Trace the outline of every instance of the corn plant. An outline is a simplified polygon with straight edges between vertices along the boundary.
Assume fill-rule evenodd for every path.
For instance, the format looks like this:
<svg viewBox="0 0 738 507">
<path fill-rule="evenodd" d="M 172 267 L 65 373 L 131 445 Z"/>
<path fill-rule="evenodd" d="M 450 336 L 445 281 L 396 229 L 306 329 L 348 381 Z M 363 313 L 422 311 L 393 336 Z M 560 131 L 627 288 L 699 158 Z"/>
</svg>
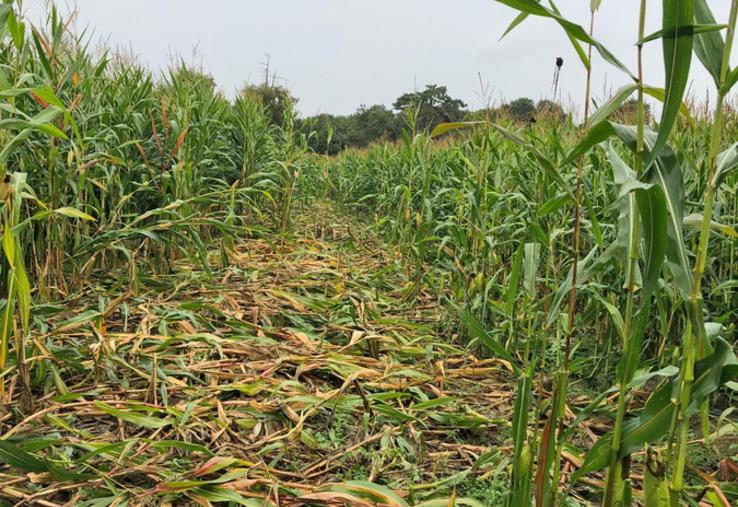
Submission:
<svg viewBox="0 0 738 507">
<path fill-rule="evenodd" d="M 328 157 L 309 153 L 310 133 L 298 132 L 294 109 L 276 126 L 264 106 L 247 94 L 229 100 L 203 70 L 179 60 L 158 76 L 130 56 L 109 50 L 94 52 L 52 5 L 41 27 L 23 20 L 21 3 L 7 0 L 0 7 L 0 213 L 3 247 L 0 265 L 0 395 L 2 402 L 0 462 L 8 479 L 0 494 L 14 502 L 88 505 L 181 503 L 296 504 L 479 505 L 478 500 L 515 506 L 588 504 L 667 506 L 736 501 L 730 473 L 736 457 L 725 443 L 736 427 L 731 388 L 738 373 L 735 345 L 738 266 L 735 262 L 738 213 L 738 117 L 730 97 L 738 72 L 730 67 L 738 4 L 732 0 L 728 20 L 715 20 L 706 0 L 664 0 L 661 27 L 648 28 L 646 0 L 637 10 L 636 70 L 629 69 L 597 36 L 599 0 L 587 4 L 590 26 L 574 24 L 552 1 L 498 0 L 518 12 L 504 35 L 532 16 L 557 24 L 579 58 L 585 97 L 580 113 L 523 123 L 502 111 L 491 119 L 418 128 L 416 111 L 406 111 L 404 139 Z M 717 101 L 701 108 L 685 99 L 694 53 L 715 81 Z M 601 102 L 591 89 L 595 56 L 629 81 Z M 647 44 L 663 46 L 664 86 L 644 82 L 643 51 Z M 689 461 L 698 445 L 720 468 Z M 646 118 L 649 100 L 662 103 L 658 123 Z M 621 111 L 635 97 L 633 125 Z"/>
<path fill-rule="evenodd" d="M 722 233 L 721 248 L 727 248 L 736 231 L 713 216 L 715 196 L 725 194 L 726 211 L 733 208 L 731 190 L 719 194 L 719 182 L 734 169 L 734 146 L 723 151 L 726 95 L 735 80 L 729 62 L 735 12 L 725 25 L 716 23 L 705 1 L 663 1 L 663 26 L 646 36 L 646 2 L 641 2 L 634 21 L 638 24 L 637 69 L 634 73 L 587 30 L 565 18 L 551 1 L 548 7 L 532 0 L 500 0 L 520 12 L 505 34 L 530 16 L 546 18 L 561 26 L 581 59 L 589 80 L 592 50 L 632 80 L 591 112 L 588 92 L 581 125 L 532 125 L 518 131 L 504 121 L 438 125 L 432 135 L 439 137 L 461 127 L 476 128 L 475 133 L 447 148 L 425 151 L 421 161 L 409 156 L 402 171 L 375 172 L 398 156 L 378 148 L 366 155 L 364 165 L 351 153 L 334 163 L 341 187 L 354 189 L 356 207 L 379 210 L 377 224 L 395 224 L 391 238 L 404 247 L 412 243 L 403 229 L 413 216 L 431 219 L 434 236 L 422 236 L 426 252 L 429 243 L 437 245 L 436 256 L 425 254 L 422 261 L 441 264 L 448 275 L 428 275 L 426 282 L 445 289 L 473 347 L 481 347 L 522 367 L 513 423 L 515 449 L 510 500 L 514 506 L 528 503 L 534 490 L 538 506 L 560 502 L 561 453 L 578 427 L 604 399 L 597 398 L 570 423 L 567 388 L 582 353 L 578 349 L 593 350 L 606 366 L 617 349 L 614 392 L 613 429 L 590 450 L 581 468 L 572 475 L 573 483 L 595 470 L 609 469 L 601 501 L 606 505 L 626 505 L 634 495 L 630 471 L 632 455 L 646 444 L 668 447 L 672 452 L 652 454 L 649 487 L 662 492 L 668 475 L 671 504 L 683 501 L 686 450 L 690 417 L 700 411 L 704 435 L 709 435 L 709 396 L 735 374 L 735 359 L 718 326 L 707 322 L 701 282 L 707 272 L 711 232 Z M 715 79 L 719 94 L 713 118 L 697 117 L 684 101 L 693 51 Z M 532 240 L 544 246 L 545 288 L 534 306 L 545 318 L 524 319 L 517 313 L 532 306 L 530 298 L 518 296 L 523 265 L 530 265 Z M 533 402 L 535 380 L 549 381 L 545 371 L 551 346 L 560 367 L 543 429 L 527 414 L 543 415 Z M 662 88 L 644 83 L 643 46 L 660 41 L 663 47 L 666 82 Z M 641 368 L 654 362 L 643 351 L 654 352 L 658 366 L 670 373 L 655 375 L 663 380 L 640 410 L 630 393 L 647 379 Z M 407 197 L 383 199 L 394 188 L 411 189 L 431 180 L 432 209 Z M 636 94 L 636 124 L 622 125 L 611 120 L 612 113 Z M 645 117 L 646 96 L 664 103 L 657 129 L 652 129 Z M 665 349 L 681 335 L 681 344 L 668 349 L 679 356 L 677 376 Z M 716 282 L 724 290 L 731 282 L 722 262 Z M 426 161 L 435 159 L 430 180 Z M 533 469 L 537 475 L 534 487 L 528 482 Z M 691 265 L 690 245 L 695 249 L 695 265 Z M 538 460 L 531 459 L 531 449 L 539 449 Z M 583 341 L 593 332 L 597 343 Z M 601 2 L 591 2 L 593 16 Z M 692 203 L 704 202 L 704 213 Z M 602 282 L 614 287 L 603 291 Z"/>
</svg>

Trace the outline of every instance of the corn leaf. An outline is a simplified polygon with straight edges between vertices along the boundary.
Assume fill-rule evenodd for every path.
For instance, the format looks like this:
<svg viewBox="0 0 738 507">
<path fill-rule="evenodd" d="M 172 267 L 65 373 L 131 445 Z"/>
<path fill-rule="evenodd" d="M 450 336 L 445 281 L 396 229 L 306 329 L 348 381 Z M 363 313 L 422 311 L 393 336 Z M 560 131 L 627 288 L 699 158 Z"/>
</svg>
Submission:
<svg viewBox="0 0 738 507">
<path fill-rule="evenodd" d="M 723 39 L 719 32 L 713 31 L 705 33 L 701 33 L 694 38 L 694 52 L 715 81 L 716 86 L 720 87 L 723 54 L 725 49 L 725 44 Z M 694 18 L 696 23 L 708 25 L 714 25 L 716 22 L 707 2 L 707 0 L 694 0 Z"/>
<path fill-rule="evenodd" d="M 163 428 L 172 424 L 171 419 L 164 419 L 148 416 L 132 410 L 117 409 L 104 402 L 99 401 L 95 401 L 95 405 L 97 408 L 110 415 L 135 425 L 146 428 L 153 429 Z"/>
<path fill-rule="evenodd" d="M 665 69 L 665 94 L 664 105 L 659 126 L 658 135 L 647 160 L 646 167 L 650 166 L 666 144 L 675 124 L 686 88 L 688 82 L 692 56 L 693 39 L 694 35 L 690 33 L 679 33 L 679 28 L 693 23 L 694 15 L 693 0 L 663 0 L 663 29 L 666 34 L 662 39 Z"/>
<path fill-rule="evenodd" d="M 550 18 L 557 22 L 565 31 L 567 35 L 573 39 L 593 46 L 604 60 L 622 71 L 635 80 L 637 79 L 624 64 L 619 60 L 604 46 L 590 36 L 585 29 L 563 17 L 552 10 L 541 5 L 534 0 L 497 0 L 498 2 L 520 11 L 526 14 Z"/>
<path fill-rule="evenodd" d="M 672 402 L 671 398 L 680 378 L 676 375 L 671 381 L 666 383 L 653 393 L 643 409 L 638 415 L 627 420 L 623 425 L 620 458 L 637 451 L 647 443 L 657 442 L 666 435 L 676 406 Z M 722 385 L 738 377 L 738 362 L 730 344 L 721 338 L 717 338 L 714 353 L 695 364 L 695 381 L 687 415 L 692 415 L 698 411 L 702 403 L 708 396 Z M 609 464 L 612 447 L 612 434 L 609 433 L 598 441 L 588 454 L 583 464 L 571 478 L 574 483 L 585 474 L 605 468 Z"/>
</svg>

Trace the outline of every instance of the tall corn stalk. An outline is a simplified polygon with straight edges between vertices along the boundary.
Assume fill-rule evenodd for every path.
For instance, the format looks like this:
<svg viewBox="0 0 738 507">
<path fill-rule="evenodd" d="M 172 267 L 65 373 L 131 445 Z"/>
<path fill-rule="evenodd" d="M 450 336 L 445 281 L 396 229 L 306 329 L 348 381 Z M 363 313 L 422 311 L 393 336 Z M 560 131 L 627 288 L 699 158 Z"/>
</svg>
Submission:
<svg viewBox="0 0 738 507">
<path fill-rule="evenodd" d="M 716 191 L 719 183 L 718 174 L 718 159 L 724 123 L 725 99 L 732 85 L 729 81 L 730 59 L 738 15 L 738 0 L 732 0 L 725 43 L 720 55 L 720 43 L 713 46 L 717 50 L 703 56 L 703 61 L 720 61 L 719 76 L 714 75 L 718 89 L 718 96 L 712 125 L 708 156 L 708 166 L 705 183 L 704 208 L 693 274 L 693 285 L 689 302 L 690 316 L 684 333 L 678 397 L 676 410 L 677 440 L 674 458 L 671 486 L 672 492 L 672 503 L 676 505 L 684 488 L 684 478 L 687 456 L 687 445 L 689 437 L 689 409 L 693 384 L 695 380 L 695 361 L 703 359 L 713 347 L 707 340 L 703 321 L 702 282 L 706 266 L 714 208 Z"/>
<path fill-rule="evenodd" d="M 624 374 L 618 379 L 619 385 L 618 402 L 614 425 L 611 456 L 603 502 L 605 507 L 621 503 L 624 495 L 623 472 L 624 463 L 620 458 L 622 427 L 626 411 L 628 391 L 628 380 Z M 627 259 L 628 265 L 626 272 L 627 279 L 626 284 L 627 297 L 624 321 L 624 340 L 622 347 L 624 357 L 628 357 L 634 341 L 632 336 L 633 330 L 633 318 L 636 287 L 636 273 L 638 261 L 639 227 L 640 222 L 637 217 L 636 201 L 634 193 L 629 193 L 627 197 L 631 220 Z M 637 99 L 635 174 L 636 179 L 641 178 L 645 157 L 645 120 L 643 68 L 643 43 L 639 42 L 637 49 L 638 82 Z M 646 0 L 641 0 L 638 25 L 638 37 L 640 42 L 645 37 Z"/>
</svg>

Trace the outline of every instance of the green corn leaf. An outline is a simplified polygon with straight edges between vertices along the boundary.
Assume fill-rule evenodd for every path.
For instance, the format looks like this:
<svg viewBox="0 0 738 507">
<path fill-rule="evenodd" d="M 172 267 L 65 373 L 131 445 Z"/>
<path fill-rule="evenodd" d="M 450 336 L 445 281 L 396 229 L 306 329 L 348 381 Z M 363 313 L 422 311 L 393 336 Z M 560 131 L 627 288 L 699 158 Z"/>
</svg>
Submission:
<svg viewBox="0 0 738 507">
<path fill-rule="evenodd" d="M 60 130 L 52 124 L 35 120 L 25 120 L 17 118 L 12 118 L 4 120 L 0 120 L 0 129 L 22 131 L 27 129 L 34 130 L 38 130 L 54 137 L 63 139 L 67 139 L 67 136 Z"/>
<path fill-rule="evenodd" d="M 568 36 L 576 40 L 593 46 L 604 60 L 625 73 L 634 80 L 638 80 L 629 69 L 611 52 L 604 46 L 597 41 L 590 37 L 586 30 L 579 25 L 568 20 L 552 10 L 541 5 L 535 0 L 497 0 L 498 2 L 520 11 L 525 14 L 550 18 L 557 22 L 565 31 Z"/>
<path fill-rule="evenodd" d="M 607 155 L 613 171 L 613 177 L 619 197 L 618 203 L 619 211 L 617 226 L 617 236 L 612 246 L 618 250 L 619 254 L 625 256 L 629 249 L 631 238 L 631 231 L 637 216 L 635 199 L 631 192 L 636 188 L 648 189 L 651 185 L 641 182 L 636 178 L 636 174 L 620 157 L 614 147 L 610 144 L 607 151 Z M 630 279 L 630 262 L 625 262 L 626 270 L 625 279 Z M 640 272 L 636 264 L 636 283 L 640 285 Z"/>
<path fill-rule="evenodd" d="M 691 291 L 693 282 L 692 269 L 689 259 L 683 234 L 684 203 L 685 195 L 682 167 L 672 149 L 667 146 L 662 149 L 660 156 L 656 157 L 655 162 L 642 178 L 644 182 L 660 186 L 663 190 L 666 201 L 668 216 L 668 234 L 667 263 L 683 296 L 688 298 Z M 635 152 L 637 132 L 633 126 L 614 126 L 614 131 L 630 150 Z M 656 139 L 656 133 L 646 128 L 645 137 L 646 149 L 653 149 Z"/>
<path fill-rule="evenodd" d="M 531 491 L 530 468 L 532 457 L 532 452 L 528 439 L 529 415 L 532 398 L 531 383 L 529 375 L 522 375 L 519 380 L 517 389 L 513 415 L 513 442 L 515 451 L 511 481 L 512 490 L 509 498 L 512 505 L 521 505 L 530 504 Z"/>
<path fill-rule="evenodd" d="M 724 24 L 709 23 L 707 24 L 695 24 L 679 26 L 675 29 L 665 30 L 660 30 L 649 35 L 640 40 L 637 44 L 640 45 L 656 40 L 664 38 L 674 38 L 684 36 L 692 36 L 717 32 L 718 32 L 728 27 Z"/>
<path fill-rule="evenodd" d="M 612 136 L 617 136 L 627 142 L 634 141 L 634 127 L 619 124 L 609 121 L 601 121 L 591 126 L 583 138 L 567 153 L 565 158 L 561 161 L 560 165 L 563 166 L 570 164 L 586 153 L 593 147 L 605 141 Z M 644 92 L 651 92 L 654 96 L 659 95 L 659 90 L 654 88 L 644 88 Z M 649 147 L 652 154 L 656 141 L 652 140 Z M 599 117 L 605 117 L 611 113 L 606 110 Z M 680 101 L 677 110 L 678 112 L 682 106 L 686 108 Z M 634 145 L 631 149 L 635 149 Z"/>
<path fill-rule="evenodd" d="M 20 310 L 21 324 L 24 331 L 29 331 L 29 326 L 31 303 L 31 287 L 24 265 L 24 260 L 21 251 L 20 245 L 16 244 L 15 253 L 16 257 L 15 264 L 13 271 L 13 275 L 15 278 L 15 283 L 18 305 Z"/>
<path fill-rule="evenodd" d="M 7 16 L 7 26 L 16 47 L 21 52 L 25 41 L 25 24 L 16 17 L 15 11 L 11 8 L 6 16 L 4 13 L 3 17 Z"/>
<path fill-rule="evenodd" d="M 607 121 L 602 121 L 590 127 L 584 136 L 567 154 L 565 158 L 561 161 L 560 165 L 565 166 L 572 163 L 594 146 L 595 146 L 605 141 L 612 136 L 616 135 L 618 130 L 623 126 Z"/>
<path fill-rule="evenodd" d="M 233 490 L 211 485 L 207 486 L 193 487 L 186 495 L 196 500 L 204 500 L 209 503 L 227 503 L 251 507 L 266 505 L 271 505 L 262 501 L 257 502 L 250 500 Z M 201 502 L 197 502 L 203 505 L 208 505 Z"/>
<path fill-rule="evenodd" d="M 668 238 L 667 259 L 670 270 L 673 274 L 681 292 L 685 295 L 691 293 L 693 282 L 693 277 L 683 233 L 684 201 L 685 195 L 682 170 L 681 165 L 672 150 L 667 146 L 656 159 L 650 170 L 646 176 L 646 180 L 660 186 L 664 192 L 666 199 L 668 214 Z M 647 144 L 654 143 L 654 136 L 647 133 L 646 140 Z"/>
<path fill-rule="evenodd" d="M 532 396 L 530 379 L 528 375 L 522 375 L 519 379 L 516 394 L 516 398 L 513 415 L 513 437 L 514 447 L 517 455 L 522 448 L 527 439 L 529 412 L 532 400 Z"/>
<path fill-rule="evenodd" d="M 136 442 L 136 440 L 121 440 L 123 441 L 105 444 L 93 444 L 89 446 L 94 448 L 75 460 L 75 464 L 82 464 L 94 457 L 103 454 L 109 454 L 114 457 L 121 456 L 118 451 Z"/>
<path fill-rule="evenodd" d="M 214 456 L 213 452 L 204 446 L 199 444 L 175 440 L 147 440 L 155 449 L 177 449 L 194 452 L 198 452 L 208 456 Z"/>
<path fill-rule="evenodd" d="M 594 126 L 608 119 L 608 117 L 630 97 L 634 92 L 638 90 L 638 85 L 632 84 L 620 87 L 609 100 L 600 106 L 589 119 L 589 125 Z M 652 86 L 643 86 L 643 93 L 663 102 L 666 96 L 666 93 L 663 88 L 656 88 Z M 682 101 L 679 107 L 679 113 L 692 125 L 696 125 L 689 110 L 689 106 Z"/>
<path fill-rule="evenodd" d="M 330 487 L 330 491 L 340 491 L 348 493 L 370 501 L 379 504 L 389 507 L 409 507 L 408 503 L 394 492 L 387 487 L 364 481 L 347 481 L 347 482 L 334 485 Z"/>
<path fill-rule="evenodd" d="M 412 410 L 417 411 L 427 410 L 433 408 L 450 404 L 454 402 L 455 398 L 447 397 L 443 397 L 441 398 L 437 398 L 424 402 L 417 403 L 410 407 Z"/>
<path fill-rule="evenodd" d="M 488 125 L 488 122 L 482 121 L 469 121 L 467 122 L 459 122 L 443 123 L 436 125 L 431 133 L 431 137 L 437 137 L 442 135 L 450 131 L 461 129 L 470 128 L 484 125 Z"/>
<path fill-rule="evenodd" d="M 132 410 L 127 410 L 117 409 L 101 401 L 95 401 L 95 405 L 97 408 L 110 415 L 140 427 L 152 429 L 159 429 L 171 425 L 172 421 L 169 419 L 163 419 L 144 415 Z"/>
<path fill-rule="evenodd" d="M 50 63 L 45 50 L 43 43 L 41 39 L 41 35 L 36 29 L 32 29 L 32 39 L 36 48 L 37 57 L 40 61 L 42 66 L 46 73 L 46 76 L 53 81 L 54 79 L 54 74 Z"/>
<path fill-rule="evenodd" d="M 3 248 L 5 256 L 10 268 L 13 269 L 15 264 L 16 257 L 15 252 L 16 246 L 16 242 L 10 224 L 6 221 L 4 228 L 3 239 Z"/>
<path fill-rule="evenodd" d="M 706 33 L 701 33 L 694 38 L 694 52 L 707 70 L 713 78 L 717 86 L 720 87 L 723 54 L 725 49 L 725 43 L 720 33 L 714 31 Z M 707 0 L 694 0 L 694 16 L 695 22 L 699 24 L 714 25 L 716 22 L 707 2 Z"/>
<path fill-rule="evenodd" d="M 647 160 L 646 167 L 650 166 L 667 142 L 675 124 L 686 88 L 688 82 L 692 56 L 694 34 L 677 34 L 678 28 L 693 23 L 694 15 L 693 0 L 663 0 L 663 29 L 667 34 L 671 33 L 674 36 L 666 36 L 662 38 L 666 80 L 664 105 L 659 126 L 658 135 Z"/>
<path fill-rule="evenodd" d="M 589 192 L 585 191 L 582 195 L 582 200 L 587 211 L 589 220 L 591 227 L 591 231 L 597 245 L 601 250 L 604 246 L 604 240 L 599 220 L 597 217 L 597 213 L 590 197 Z"/>
<path fill-rule="evenodd" d="M 59 110 L 64 111 L 67 109 L 63 102 L 59 99 L 54 90 L 54 89 L 47 85 L 46 86 L 35 88 L 30 91 L 34 94 L 49 104 L 54 106 L 58 108 Z"/>
<path fill-rule="evenodd" d="M 523 12 L 517 15 L 511 22 L 505 30 L 499 39 L 501 40 L 508 34 L 524 21 L 528 16 L 528 14 Z"/>
<path fill-rule="evenodd" d="M 728 93 L 738 81 L 738 67 L 736 67 L 727 74 L 725 83 L 721 86 L 720 91 L 723 95 L 727 95 Z"/>
<path fill-rule="evenodd" d="M 569 194 L 562 193 L 556 196 L 555 196 L 544 203 L 537 209 L 536 214 L 537 218 L 542 218 L 547 216 L 559 210 L 563 207 L 570 202 Z"/>
<path fill-rule="evenodd" d="M 538 266 L 540 261 L 541 245 L 540 243 L 525 243 L 524 276 L 524 286 L 529 298 L 533 298 L 536 293 L 536 286 Z"/>
<path fill-rule="evenodd" d="M 618 89 L 614 94 L 591 115 L 588 123 L 594 126 L 605 120 L 627 100 L 639 87 L 635 84 L 627 84 Z"/>
<path fill-rule="evenodd" d="M 665 100 L 666 94 L 665 89 L 661 88 L 648 86 L 644 86 L 644 94 L 648 95 L 662 102 L 662 104 Z M 679 109 L 681 115 L 690 125 L 694 126 L 696 125 L 695 121 L 690 112 L 689 107 L 683 100 L 680 104 Z"/>
<path fill-rule="evenodd" d="M 47 464 L 41 459 L 6 440 L 0 440 L 0 461 L 25 472 L 43 473 L 48 471 Z"/>
<path fill-rule="evenodd" d="M 0 440 L 0 463 L 5 463 L 24 472 L 31 473 L 50 473 L 56 480 L 61 482 L 80 481 L 88 480 L 93 477 L 92 475 L 75 473 L 57 465 L 45 459 L 42 459 L 22 448 L 6 440 Z"/>
<path fill-rule="evenodd" d="M 702 214 L 696 213 L 683 218 L 684 229 L 701 230 L 702 225 L 704 218 Z M 713 220 L 710 224 L 711 229 L 719 233 L 721 233 L 732 238 L 738 238 L 738 233 L 734 227 L 717 222 Z"/>
<path fill-rule="evenodd" d="M 619 386 L 613 386 L 607 390 L 601 393 L 594 399 L 583 409 L 579 412 L 576 419 L 569 427 L 564 434 L 564 440 L 570 439 L 581 423 L 585 421 L 603 403 L 606 398 L 619 391 Z M 669 366 L 657 371 L 636 375 L 628 385 L 628 390 L 642 385 L 647 381 L 655 377 L 673 377 L 679 373 L 679 369 L 673 366 Z"/>
<path fill-rule="evenodd" d="M 601 255 L 597 256 L 599 249 L 595 247 L 578 263 L 577 286 L 581 287 L 596 273 L 610 262 L 615 256 L 619 254 L 618 250 L 611 245 Z M 565 298 L 570 292 L 573 281 L 573 273 L 571 268 L 566 278 L 555 292 L 546 322 L 546 328 L 550 328 L 559 317 L 560 309 Z"/>
<path fill-rule="evenodd" d="M 603 305 L 610 315 L 613 324 L 619 335 L 622 340 L 626 339 L 625 332 L 625 327 L 623 318 L 621 313 L 619 309 L 614 305 L 603 298 L 596 296 L 598 300 Z"/>
<path fill-rule="evenodd" d="M 514 305 L 519 289 L 520 275 L 522 268 L 524 253 L 524 244 L 521 244 L 516 251 L 511 268 L 510 275 L 508 281 L 508 286 L 505 297 L 505 307 L 508 315 L 512 314 Z"/>
<path fill-rule="evenodd" d="M 77 328 L 84 324 L 92 321 L 101 317 L 102 313 L 97 310 L 87 310 L 64 321 L 58 324 L 55 330 L 59 333 Z"/>
<path fill-rule="evenodd" d="M 653 393 L 644 407 L 638 415 L 627 420 L 623 425 L 620 458 L 636 451 L 648 443 L 655 443 L 667 434 L 676 405 L 672 401 L 672 392 L 678 392 L 677 385 L 680 377 L 676 376 L 671 381 L 664 384 Z M 721 338 L 717 338 L 714 353 L 695 364 L 695 379 L 687 415 L 692 415 L 697 412 L 705 399 L 719 387 L 738 377 L 738 362 L 730 344 Z M 608 433 L 595 444 L 588 454 L 582 466 L 572 477 L 572 483 L 588 473 L 603 469 L 609 464 L 612 447 L 612 434 Z"/>
<path fill-rule="evenodd" d="M 519 374 L 519 370 L 511 354 L 503 347 L 485 330 L 483 326 L 476 317 L 466 310 L 452 303 L 451 304 L 462 323 L 470 334 L 472 338 L 479 340 L 485 346 L 493 352 L 510 363 L 516 374 Z"/>
<path fill-rule="evenodd" d="M 641 345 L 651 310 L 651 296 L 656 288 L 666 252 L 668 242 L 667 233 L 667 212 L 665 195 L 660 187 L 654 185 L 647 189 L 639 188 L 634 190 L 635 199 L 639 213 L 641 225 L 640 230 L 644 245 L 644 271 L 640 305 L 630 337 L 627 352 L 622 358 L 618 367 L 619 377 L 627 383 L 631 381 L 640 362 Z"/>
<path fill-rule="evenodd" d="M 645 268 L 641 298 L 644 305 L 650 306 L 650 296 L 656 287 L 667 248 L 667 211 L 665 195 L 661 187 L 655 186 L 646 190 L 642 188 L 635 190 L 636 199 L 641 219 L 641 233 L 644 240 L 644 262 Z"/>
<path fill-rule="evenodd" d="M 722 182 L 727 175 L 738 167 L 738 143 L 734 143 L 728 148 L 719 154 L 717 158 L 717 164 L 716 171 L 713 182 L 713 185 L 716 189 Z"/>
</svg>

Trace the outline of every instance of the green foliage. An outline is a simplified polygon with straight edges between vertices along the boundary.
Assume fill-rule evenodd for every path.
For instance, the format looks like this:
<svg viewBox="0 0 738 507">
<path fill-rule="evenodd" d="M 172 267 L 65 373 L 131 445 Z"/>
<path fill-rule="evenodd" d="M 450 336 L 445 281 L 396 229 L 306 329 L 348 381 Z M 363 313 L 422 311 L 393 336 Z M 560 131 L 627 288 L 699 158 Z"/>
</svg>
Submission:
<svg viewBox="0 0 738 507">
<path fill-rule="evenodd" d="M 665 0 L 662 27 L 637 46 L 660 39 L 665 55 L 665 88 L 646 87 L 613 53 L 549 1 L 499 0 L 518 11 L 507 32 L 534 15 L 560 25 L 588 73 L 593 70 L 590 48 L 632 79 L 579 126 L 557 103 L 521 98 L 467 119 L 466 105 L 436 84 L 398 98 L 392 111 L 378 104 L 345 116 L 321 115 L 298 122 L 289 90 L 268 84 L 247 87 L 231 102 L 219 92 L 211 75 L 179 61 L 160 80 L 130 57 L 87 50 L 87 39 L 72 34 L 53 6 L 41 29 L 26 24 L 11 0 L 0 5 L 0 220 L 3 248 L 0 266 L 0 396 L 7 406 L 0 449 L 13 502 L 33 503 L 44 490 L 51 503 L 105 504 L 153 496 L 157 501 L 270 505 L 275 495 L 295 503 L 419 506 L 529 504 L 570 504 L 585 496 L 608 505 L 630 503 L 632 458 L 645 448 L 644 499 L 650 506 L 692 500 L 708 475 L 694 475 L 689 464 L 707 466 L 736 457 L 723 435 L 736 426 L 729 406 L 736 377 L 738 168 L 737 121 L 724 100 L 738 76 L 730 64 L 738 7 L 734 0 L 727 25 L 717 25 L 705 0 Z M 714 115 L 693 116 L 683 103 L 693 52 L 713 78 L 719 95 Z M 703 461 L 692 440 L 698 415 L 703 441 L 721 455 Z M 651 130 L 645 94 L 665 103 L 657 130 Z M 578 481 L 610 467 L 603 493 Z M 292 238 L 295 226 L 313 230 L 308 237 Z M 322 483 L 301 489 L 298 480 Z M 69 484 L 41 489 L 50 480 Z"/>
<path fill-rule="evenodd" d="M 536 121 L 541 121 L 556 122 L 560 123 L 565 121 L 568 115 L 560 104 L 547 99 L 542 99 L 536 104 L 535 113 Z"/>
<path fill-rule="evenodd" d="M 308 144 L 313 151 L 323 154 L 335 155 L 347 148 L 365 148 L 373 143 L 386 142 L 393 142 L 401 139 L 404 128 L 409 127 L 418 131 L 429 130 L 440 123 L 460 121 L 466 116 L 465 102 L 449 97 L 446 86 L 428 85 L 423 91 L 403 94 L 393 103 L 394 112 L 381 105 L 366 106 L 362 104 L 353 115 L 341 116 L 322 114 L 300 121 L 302 133 L 308 138 Z"/>
<path fill-rule="evenodd" d="M 250 85 L 245 87 L 240 93 L 240 97 L 247 100 L 253 100 L 261 105 L 268 116 L 270 124 L 281 128 L 290 117 L 297 103 L 297 101 L 286 88 L 271 84 L 262 84 L 260 85 Z"/>
<path fill-rule="evenodd" d="M 415 123 L 414 127 L 419 131 L 431 129 L 440 123 L 448 123 L 460 121 L 464 116 L 467 105 L 461 100 L 452 98 L 448 93 L 447 87 L 433 84 L 426 86 L 424 90 L 402 94 L 393 104 L 393 108 L 398 112 L 410 113 L 414 118 Z"/>
<path fill-rule="evenodd" d="M 501 108 L 501 112 L 506 115 L 512 120 L 517 123 L 527 123 L 535 120 L 536 110 L 536 105 L 530 98 L 519 98 L 505 104 Z"/>
<path fill-rule="evenodd" d="M 663 460 L 666 474 L 649 487 L 663 498 L 665 486 L 672 500 L 686 495 L 689 418 L 701 416 L 703 433 L 708 436 L 711 422 L 708 404 L 736 374 L 732 345 L 735 341 L 735 326 L 724 326 L 734 314 L 735 293 L 723 299 L 714 287 L 734 287 L 735 264 L 724 257 L 735 250 L 732 223 L 738 219 L 734 196 L 733 147 L 723 147 L 736 119 L 726 122 L 723 96 L 732 79 L 730 72 L 723 72 L 719 85 L 722 97 L 714 118 L 693 116 L 683 103 L 685 75 L 689 75 L 690 39 L 710 38 L 695 50 L 709 65 L 720 59 L 713 54 L 720 25 L 685 29 L 688 6 L 674 4 L 659 35 L 669 56 L 665 89 L 635 84 L 622 87 L 580 128 L 571 122 L 529 122 L 539 114 L 533 101 L 522 99 L 497 110 L 474 113 L 469 122 L 455 121 L 434 127 L 433 137 L 466 128 L 472 132 L 447 146 L 433 146 L 422 132 L 409 130 L 403 146 L 341 156 L 331 163 L 327 181 L 340 205 L 372 219 L 376 228 L 397 245 L 415 281 L 406 290 L 408 298 L 418 297 L 426 286 L 448 301 L 449 313 L 460 321 L 462 336 L 473 351 L 492 355 L 520 376 L 513 421 L 515 450 L 510 487 L 512 503 L 535 494 L 544 504 L 562 499 L 557 491 L 563 450 L 570 450 L 577 425 L 568 428 L 567 410 L 573 410 L 566 387 L 596 380 L 612 386 L 579 413 L 581 423 L 597 411 L 614 421 L 613 428 L 589 452 L 574 480 L 610 466 L 608 486 L 601 500 L 607 505 L 628 503 L 634 489 L 629 476 L 631 456 L 648 444 L 670 446 Z M 590 44 L 613 65 L 625 70 L 605 47 L 557 12 L 533 1 L 502 1 L 524 13 L 513 22 L 513 28 L 531 14 L 554 19 L 573 40 Z M 646 94 L 666 104 L 660 126 L 652 132 Z M 648 386 L 649 397 L 632 397 L 635 381 L 648 372 L 661 380 Z M 553 395 L 541 398 L 531 386 L 553 382 Z M 539 261 L 533 263 L 529 244 L 540 244 Z M 527 273 L 527 265 L 544 267 L 544 273 Z M 618 393 L 617 403 L 603 403 L 609 394 Z M 706 315 L 722 324 L 704 324 Z M 702 214 L 703 206 L 718 217 Z M 533 448 L 540 455 L 531 461 Z M 535 484 L 527 482 L 537 472 Z"/>
<path fill-rule="evenodd" d="M 382 105 L 376 105 L 368 107 L 361 105 L 354 114 L 347 116 L 338 116 L 322 114 L 299 121 L 301 130 L 308 138 L 308 144 L 312 150 L 320 154 L 335 155 L 347 148 L 364 148 L 373 143 L 388 141 L 392 142 L 399 139 L 402 131 L 402 119 Z"/>
</svg>

